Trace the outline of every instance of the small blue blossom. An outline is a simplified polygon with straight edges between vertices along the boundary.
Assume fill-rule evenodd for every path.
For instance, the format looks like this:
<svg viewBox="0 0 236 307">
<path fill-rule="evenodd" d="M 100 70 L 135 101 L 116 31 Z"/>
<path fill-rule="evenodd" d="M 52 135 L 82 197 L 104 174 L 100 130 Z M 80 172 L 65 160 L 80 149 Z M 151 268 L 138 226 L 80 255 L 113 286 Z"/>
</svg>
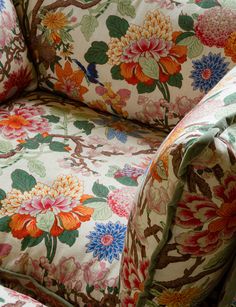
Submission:
<svg viewBox="0 0 236 307">
<path fill-rule="evenodd" d="M 107 136 L 108 140 L 110 140 L 116 138 L 121 142 L 124 143 L 126 143 L 127 139 L 127 134 L 125 132 L 111 128 L 108 128 L 107 132 Z"/>
<path fill-rule="evenodd" d="M 202 92 L 206 93 L 214 87 L 224 76 L 227 72 L 229 63 L 224 61 L 226 60 L 219 54 L 213 54 L 210 52 L 207 56 L 203 55 L 201 59 L 193 61 L 193 66 L 194 70 L 191 73 L 190 77 L 194 80 L 192 84 L 194 90 L 198 89 Z"/>
<path fill-rule="evenodd" d="M 106 224 L 96 223 L 95 230 L 90 232 L 90 234 L 86 237 L 91 240 L 87 245 L 86 243 L 87 251 L 85 252 L 93 252 L 93 257 L 98 257 L 99 261 L 104 260 L 108 260 L 111 264 L 114 259 L 120 260 L 118 259 L 123 250 L 124 241 L 126 232 L 126 226 L 121 224 L 118 222 L 114 223 L 110 222 Z"/>
<path fill-rule="evenodd" d="M 5 0 L 0 0 L 0 12 L 4 11 L 2 10 L 5 9 Z"/>
</svg>

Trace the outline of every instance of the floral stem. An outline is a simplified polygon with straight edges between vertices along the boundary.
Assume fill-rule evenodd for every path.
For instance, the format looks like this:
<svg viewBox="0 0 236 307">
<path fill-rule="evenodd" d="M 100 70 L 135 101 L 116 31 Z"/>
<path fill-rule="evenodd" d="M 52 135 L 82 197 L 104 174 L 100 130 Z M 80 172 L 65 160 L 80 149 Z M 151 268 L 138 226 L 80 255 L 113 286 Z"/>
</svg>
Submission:
<svg viewBox="0 0 236 307">
<path fill-rule="evenodd" d="M 47 250 L 47 256 L 46 256 L 50 264 L 53 260 L 55 256 L 57 245 L 57 238 L 55 237 L 50 236 L 50 235 L 48 232 L 45 236 L 45 243 Z"/>
</svg>

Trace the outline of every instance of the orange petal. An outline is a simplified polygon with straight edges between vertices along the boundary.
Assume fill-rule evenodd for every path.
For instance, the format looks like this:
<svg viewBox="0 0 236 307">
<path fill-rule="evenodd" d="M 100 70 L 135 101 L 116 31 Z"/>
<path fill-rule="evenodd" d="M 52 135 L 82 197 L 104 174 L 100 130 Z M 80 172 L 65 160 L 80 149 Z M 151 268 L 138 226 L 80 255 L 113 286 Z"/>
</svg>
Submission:
<svg viewBox="0 0 236 307">
<path fill-rule="evenodd" d="M 134 74 L 134 70 L 137 64 L 133 63 L 122 63 L 120 66 L 121 71 L 121 75 L 126 79 L 130 79 L 133 78 Z"/>
<path fill-rule="evenodd" d="M 64 71 L 64 76 L 68 76 L 68 77 L 72 75 L 73 74 L 73 70 L 71 66 L 71 63 L 68 61 L 65 62 Z"/>
<path fill-rule="evenodd" d="M 88 89 L 86 87 L 82 86 L 80 86 L 79 93 L 79 97 L 80 95 L 81 99 L 83 99 L 83 95 L 87 92 L 88 92 Z"/>
<path fill-rule="evenodd" d="M 77 214 L 79 214 L 79 219 L 82 221 L 86 221 L 90 220 L 92 213 L 93 215 L 94 210 L 95 209 L 84 206 L 80 205 L 76 207 L 72 210 Z"/>
<path fill-rule="evenodd" d="M 61 221 L 62 225 L 65 230 L 75 230 L 80 227 L 81 224 L 77 215 L 70 212 L 68 213 L 69 212 L 63 213 L 65 212 L 60 212 L 58 215 Z"/>
<path fill-rule="evenodd" d="M 152 84 L 153 83 L 153 79 L 150 78 L 144 74 L 140 65 L 138 63 L 135 69 L 135 75 L 139 81 L 143 82 L 141 83 L 145 83 Z"/>
<path fill-rule="evenodd" d="M 36 224 L 36 218 L 33 218 L 27 223 L 26 228 L 30 236 L 35 238 L 41 236 L 43 233 L 43 231 L 38 228 Z"/>
<path fill-rule="evenodd" d="M 176 58 L 179 63 L 182 63 L 186 61 L 187 57 L 187 46 L 184 46 L 177 45 L 173 46 L 170 50 L 170 55 L 172 55 Z"/>
<path fill-rule="evenodd" d="M 178 36 L 184 32 L 180 31 L 174 31 L 172 34 L 172 38 L 173 42 L 175 42 Z"/>
<path fill-rule="evenodd" d="M 81 84 L 82 81 L 84 77 L 84 72 L 82 70 L 78 70 L 74 72 L 73 73 L 73 81 L 74 79 L 77 84 Z"/>
<path fill-rule="evenodd" d="M 62 83 L 63 81 L 64 71 L 60 65 L 58 64 L 56 64 L 55 67 L 55 71 L 58 78 Z"/>
<path fill-rule="evenodd" d="M 65 230 L 59 226 L 58 227 L 57 219 L 55 219 L 54 223 L 50 231 L 50 234 L 53 236 L 58 236 Z"/>
<path fill-rule="evenodd" d="M 85 201 L 94 197 L 93 195 L 85 194 L 83 194 L 80 199 L 80 202 L 83 203 Z"/>
<path fill-rule="evenodd" d="M 226 227 L 228 223 L 228 219 L 218 218 L 220 219 L 217 219 L 211 222 L 208 227 L 209 231 L 215 233 L 213 232 L 218 232 L 223 230 L 227 228 Z"/>
<path fill-rule="evenodd" d="M 165 72 L 166 71 L 168 74 L 173 75 L 179 72 L 181 68 L 181 66 L 176 62 L 169 57 L 162 57 L 159 62 L 162 66 Z"/>
<path fill-rule="evenodd" d="M 31 216 L 30 215 L 14 214 L 11 219 L 9 226 L 11 228 L 13 236 L 19 239 L 21 239 L 29 235 L 28 231 L 26 228 L 26 224 L 31 220 Z"/>
</svg>

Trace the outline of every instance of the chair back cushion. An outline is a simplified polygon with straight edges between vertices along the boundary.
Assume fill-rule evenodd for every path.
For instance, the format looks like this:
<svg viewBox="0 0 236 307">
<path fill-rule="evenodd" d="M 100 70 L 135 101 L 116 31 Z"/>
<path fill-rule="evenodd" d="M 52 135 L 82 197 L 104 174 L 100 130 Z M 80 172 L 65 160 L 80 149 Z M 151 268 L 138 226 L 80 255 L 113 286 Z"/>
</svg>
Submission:
<svg viewBox="0 0 236 307">
<path fill-rule="evenodd" d="M 106 111 L 154 125 L 160 129 L 167 131 L 171 130 L 181 118 L 199 102 L 203 95 L 207 93 L 226 73 L 236 63 L 236 6 L 234 1 L 216 0 L 187 1 L 157 0 L 133 1 L 129 0 L 107 1 L 94 0 L 90 1 L 64 1 L 40 0 L 34 1 L 20 0 L 24 5 L 18 8 L 23 18 L 29 42 L 39 74 L 39 83 L 41 88 L 48 89 L 86 103 L 91 107 Z"/>
<path fill-rule="evenodd" d="M 201 103 L 184 118 L 172 131 L 160 147 L 149 169 L 141 187 L 128 226 L 125 250 L 121 266 L 121 295 L 122 306 L 198 306 L 202 306 L 203 301 L 212 291 L 219 282 L 235 256 L 236 234 L 236 95 L 236 67 L 204 98 Z M 235 288 L 235 282 L 230 282 L 232 292 Z"/>
<path fill-rule="evenodd" d="M 27 56 L 27 50 L 22 33 L 19 26 L 15 9 L 11 1 L 12 0 L 1 0 L 0 3 L 0 103 L 12 97 L 20 94 L 24 90 L 33 90 L 36 86 L 36 77 L 34 73 L 33 67 Z"/>
</svg>

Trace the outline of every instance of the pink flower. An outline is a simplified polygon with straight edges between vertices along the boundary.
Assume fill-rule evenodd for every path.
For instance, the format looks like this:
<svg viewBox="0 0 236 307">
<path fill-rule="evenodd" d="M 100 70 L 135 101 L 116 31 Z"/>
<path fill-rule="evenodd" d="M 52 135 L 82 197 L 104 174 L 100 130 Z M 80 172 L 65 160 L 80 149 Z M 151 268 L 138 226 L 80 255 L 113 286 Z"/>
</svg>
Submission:
<svg viewBox="0 0 236 307">
<path fill-rule="evenodd" d="M 195 27 L 195 32 L 197 36 L 204 45 L 210 46 L 215 46 L 219 48 L 224 47 L 229 36 L 232 32 L 236 31 L 236 13 L 233 9 L 219 7 L 215 7 L 204 11 L 203 15 L 199 15 L 197 23 Z"/>
<path fill-rule="evenodd" d="M 15 29 L 17 25 L 16 20 L 16 15 L 14 11 L 15 10 L 10 11 L 12 12 L 6 11 L 1 12 L 1 18 L 0 22 L 1 28 L 4 28 L 11 31 Z"/>
<path fill-rule="evenodd" d="M 12 247 L 10 244 L 4 243 L 0 243 L 0 265 L 2 262 L 3 258 L 7 257 L 10 254 Z"/>
<path fill-rule="evenodd" d="M 169 106 L 169 110 L 177 115 L 181 118 L 185 116 L 189 111 L 193 109 L 194 106 L 198 104 L 201 99 L 201 97 L 197 97 L 193 99 L 191 99 L 185 96 L 181 96 L 183 97 L 177 97 L 175 102 L 170 104 Z"/>
<path fill-rule="evenodd" d="M 133 206 L 134 196 L 135 196 L 136 188 L 130 188 L 132 187 L 128 188 L 122 189 L 117 189 L 110 192 L 107 199 L 108 204 L 114 213 L 121 217 L 125 217 L 128 218 L 130 214 L 130 212 Z"/>
<path fill-rule="evenodd" d="M 178 245 L 177 246 L 178 251 L 182 254 L 190 254 L 190 255 L 199 257 L 200 256 L 205 256 L 205 255 L 213 252 L 222 244 L 222 240 L 220 240 L 218 233 L 212 233 L 207 230 L 203 231 L 190 231 L 186 233 L 182 233 L 177 236 L 176 236 L 175 240 Z"/>
<path fill-rule="evenodd" d="M 160 57 L 167 57 L 169 54 L 170 50 L 172 47 L 172 42 L 170 41 L 165 41 L 164 39 L 156 37 L 153 37 L 149 39 L 145 38 L 141 38 L 140 40 L 136 41 L 131 41 L 130 45 L 125 48 L 121 57 L 121 62 L 130 63 L 138 63 L 140 58 L 142 57 L 149 58 L 149 57 L 153 58 L 157 61 L 159 61 Z"/>
<path fill-rule="evenodd" d="M 161 99 L 157 101 L 153 101 L 152 99 L 148 99 L 148 98 L 142 95 L 140 95 L 138 99 L 138 104 L 141 105 L 142 105 L 142 109 L 140 112 L 136 112 L 136 115 L 139 120 L 143 122 L 154 122 L 157 120 L 164 120 L 165 110 L 163 107 L 163 103 L 166 101 L 163 99 Z"/>
<path fill-rule="evenodd" d="M 29 214 L 32 216 L 37 216 L 37 214 L 42 213 L 46 213 L 49 211 L 54 212 L 52 213 L 57 214 L 61 212 L 69 212 L 77 205 L 77 201 L 63 195 L 61 195 L 54 198 L 50 197 L 51 196 L 39 197 L 35 197 L 23 203 L 20 207 L 18 211 L 18 213 L 23 214 Z"/>
<path fill-rule="evenodd" d="M 99 261 L 95 259 L 93 259 L 82 266 L 84 279 L 86 283 L 90 286 L 93 286 L 98 289 L 101 287 L 101 283 L 104 282 L 104 281 L 106 277 L 109 272 L 109 268 L 106 267 L 106 263 L 102 261 Z"/>
<path fill-rule="evenodd" d="M 3 136 L 11 139 L 16 138 L 22 138 L 27 137 L 29 132 L 44 132 L 49 130 L 49 125 L 48 120 L 40 116 L 44 114 L 43 108 L 39 107 L 23 107 L 21 108 L 16 108 L 11 111 L 7 111 L 4 109 L 0 110 L 0 132 Z"/>
<path fill-rule="evenodd" d="M 64 284 L 70 282 L 76 281 L 78 276 L 77 275 L 81 273 L 81 267 L 79 263 L 77 262 L 75 262 L 75 258 L 73 257 L 65 258 L 67 257 L 62 257 L 58 264 L 54 273 L 54 279 L 56 279 L 60 284 Z"/>
</svg>

